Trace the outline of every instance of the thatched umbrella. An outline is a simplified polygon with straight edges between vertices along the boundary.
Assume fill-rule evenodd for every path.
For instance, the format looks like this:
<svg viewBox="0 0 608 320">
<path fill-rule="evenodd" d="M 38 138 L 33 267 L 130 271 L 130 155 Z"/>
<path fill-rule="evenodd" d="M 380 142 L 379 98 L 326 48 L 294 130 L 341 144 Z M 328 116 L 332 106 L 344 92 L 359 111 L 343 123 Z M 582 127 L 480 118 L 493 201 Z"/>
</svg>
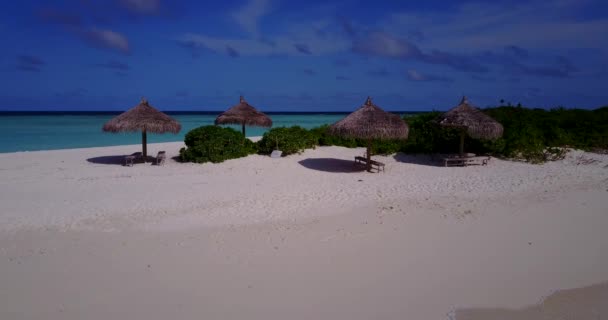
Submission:
<svg viewBox="0 0 608 320">
<path fill-rule="evenodd" d="M 463 97 L 459 105 L 446 112 L 437 118 L 436 121 L 440 126 L 451 127 L 460 129 L 460 155 L 464 155 L 464 140 L 466 134 L 475 139 L 493 139 L 500 138 L 503 133 L 503 126 L 499 123 L 478 109 L 472 106 L 468 101 L 466 97 Z"/>
<path fill-rule="evenodd" d="M 329 128 L 329 133 L 335 135 L 347 138 L 358 138 L 368 140 L 366 156 L 367 158 L 367 170 L 371 171 L 371 147 L 372 139 L 406 139 L 408 136 L 409 128 L 403 119 L 398 115 L 386 112 L 379 107 L 373 104 L 369 96 L 364 105 L 341 120 L 333 124 Z"/>
<path fill-rule="evenodd" d="M 272 127 L 272 120 L 265 114 L 259 111 L 252 106 L 248 104 L 242 96 L 240 96 L 240 102 L 218 116 L 215 121 L 215 125 L 226 124 L 242 124 L 242 132 L 245 136 L 245 126 Z"/>
<path fill-rule="evenodd" d="M 142 98 L 141 102 L 136 106 L 108 121 L 103 127 L 103 131 L 115 133 L 120 132 L 133 132 L 142 131 L 142 150 L 144 161 L 147 159 L 147 132 L 158 133 L 163 133 L 170 132 L 176 134 L 181 130 L 181 125 L 173 118 L 161 112 L 149 105 L 146 99 Z"/>
</svg>

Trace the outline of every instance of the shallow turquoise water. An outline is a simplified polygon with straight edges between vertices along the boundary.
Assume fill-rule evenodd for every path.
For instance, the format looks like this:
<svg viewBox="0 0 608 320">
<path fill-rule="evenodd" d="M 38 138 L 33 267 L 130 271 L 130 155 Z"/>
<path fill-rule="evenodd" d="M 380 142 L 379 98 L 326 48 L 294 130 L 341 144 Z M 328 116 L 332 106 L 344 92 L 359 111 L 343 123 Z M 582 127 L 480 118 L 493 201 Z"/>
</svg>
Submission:
<svg viewBox="0 0 608 320">
<path fill-rule="evenodd" d="M 115 134 L 102 132 L 102 125 L 115 116 L 115 114 L 52 114 L 15 115 L 0 114 L 0 152 L 30 151 L 120 145 L 141 143 L 141 133 L 119 133 Z M 305 128 L 310 128 L 326 124 L 330 124 L 344 118 L 346 114 L 269 114 L 273 121 L 273 127 L 299 125 Z M 177 134 L 148 134 L 148 143 L 182 141 L 186 133 L 192 129 L 200 126 L 213 124 L 217 114 L 175 114 L 171 115 L 182 124 L 182 131 Z M 246 136 L 260 136 L 269 129 L 253 127 L 246 127 Z M 240 131 L 240 126 L 233 127 Z"/>
</svg>

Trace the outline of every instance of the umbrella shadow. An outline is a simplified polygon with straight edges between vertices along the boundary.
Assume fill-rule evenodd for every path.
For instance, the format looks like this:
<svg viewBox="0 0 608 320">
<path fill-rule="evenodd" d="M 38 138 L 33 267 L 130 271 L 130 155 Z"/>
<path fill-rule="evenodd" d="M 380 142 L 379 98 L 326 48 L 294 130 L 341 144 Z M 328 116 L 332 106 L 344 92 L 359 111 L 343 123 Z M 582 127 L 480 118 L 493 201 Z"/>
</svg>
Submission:
<svg viewBox="0 0 608 320">
<path fill-rule="evenodd" d="M 412 155 L 412 154 L 398 153 L 394 155 L 394 159 L 399 162 L 413 164 L 429 166 L 439 167 L 443 166 L 439 158 L 431 155 L 421 154 Z"/>
<path fill-rule="evenodd" d="M 362 166 L 356 166 L 354 161 L 345 160 L 341 159 L 327 158 L 310 158 L 299 161 L 298 163 L 303 166 L 309 169 L 320 171 L 338 173 L 345 173 L 362 172 L 366 169 Z"/>
<path fill-rule="evenodd" d="M 498 307 L 470 308 L 455 309 L 453 312 L 453 319 L 520 319 L 524 320 L 548 318 L 559 319 L 565 319 L 569 318 L 578 319 L 599 319 L 604 315 L 608 314 L 608 308 L 605 302 L 608 295 L 608 282 L 601 283 L 581 288 L 558 290 L 548 296 L 543 298 L 540 303 L 533 304 L 517 309 L 510 309 Z"/>
<path fill-rule="evenodd" d="M 125 159 L 126 155 L 114 155 L 110 156 L 102 156 L 85 159 L 90 163 L 108 165 L 125 165 Z M 146 164 L 155 164 L 155 158 L 148 155 L 147 159 Z M 134 161 L 134 164 L 144 164 L 143 158 L 139 158 L 138 160 Z"/>
<path fill-rule="evenodd" d="M 125 155 L 117 155 L 113 156 L 103 156 L 90 158 L 86 159 L 88 162 L 97 164 L 112 165 L 124 165 L 125 161 Z"/>
</svg>

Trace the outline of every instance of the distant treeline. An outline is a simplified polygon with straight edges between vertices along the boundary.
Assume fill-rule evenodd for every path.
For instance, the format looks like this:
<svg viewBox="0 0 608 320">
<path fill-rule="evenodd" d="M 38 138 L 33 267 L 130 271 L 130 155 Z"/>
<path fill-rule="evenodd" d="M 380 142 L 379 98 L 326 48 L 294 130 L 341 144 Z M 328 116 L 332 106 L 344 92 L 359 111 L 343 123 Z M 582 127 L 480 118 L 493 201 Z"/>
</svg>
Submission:
<svg viewBox="0 0 608 320">
<path fill-rule="evenodd" d="M 605 152 L 608 148 L 608 107 L 591 110 L 557 108 L 549 110 L 539 109 L 530 109 L 519 106 L 502 106 L 482 110 L 504 126 L 504 133 L 502 138 L 492 141 L 476 140 L 468 137 L 465 142 L 465 150 L 480 154 L 491 154 L 498 157 L 522 159 L 532 162 L 543 162 L 561 154 L 558 147 L 568 147 L 598 152 Z M 453 153 L 458 151 L 458 130 L 452 129 L 440 128 L 432 122 L 442 112 L 430 112 L 430 113 L 403 118 L 410 125 L 410 135 L 408 139 L 403 145 L 400 151 L 408 153 Z"/>
<path fill-rule="evenodd" d="M 561 154 L 560 147 L 567 147 L 599 152 L 608 152 L 608 107 L 604 107 L 594 110 L 587 110 L 558 108 L 549 110 L 539 109 L 530 109 L 519 106 L 502 106 L 482 110 L 487 114 L 502 124 L 504 128 L 503 138 L 491 141 L 478 140 L 468 137 L 465 141 L 465 151 L 480 154 L 490 154 L 498 157 L 519 159 L 534 162 L 543 162 L 557 157 Z M 457 153 L 459 146 L 459 130 L 439 127 L 434 121 L 442 112 L 429 112 L 427 113 L 404 117 L 410 128 L 409 138 L 405 141 L 374 141 L 373 152 L 379 154 L 390 154 L 395 152 L 414 153 Z M 338 145 L 350 147 L 364 147 L 367 142 L 356 139 L 345 139 L 327 135 L 325 126 L 311 130 L 320 135 L 320 145 Z"/>
<path fill-rule="evenodd" d="M 598 152 L 604 152 L 608 150 L 608 106 L 592 110 L 558 108 L 549 110 L 502 106 L 483 110 L 487 114 L 499 122 L 504 126 L 504 137 L 487 146 L 489 151 L 508 156 L 514 156 L 520 153 L 533 155 L 543 149 L 554 147 L 568 147 Z"/>
<path fill-rule="evenodd" d="M 608 107 L 591 110 L 557 108 L 549 110 L 539 109 L 530 109 L 519 106 L 501 106 L 482 110 L 504 126 L 504 137 L 492 141 L 467 138 L 465 142 L 465 150 L 472 153 L 493 155 L 498 157 L 524 160 L 535 163 L 539 163 L 559 158 L 563 155 L 562 146 L 597 152 L 608 152 Z M 189 150 L 182 150 L 182 160 L 198 162 L 220 162 L 227 159 L 253 153 L 269 154 L 273 149 L 283 150 L 283 156 L 303 151 L 318 145 L 326 146 L 367 147 L 367 141 L 359 139 L 350 139 L 333 136 L 327 133 L 329 126 L 325 125 L 308 130 L 297 126 L 286 128 L 274 128 L 264 134 L 263 138 L 257 143 L 251 143 L 240 133 L 230 128 L 211 128 L 203 127 L 194 130 L 186 135 L 186 144 Z M 412 153 L 458 153 L 460 135 L 458 130 L 441 127 L 434 121 L 442 112 L 428 112 L 414 115 L 407 115 L 403 118 L 410 127 L 408 140 L 375 140 L 372 147 L 372 154 L 392 154 L 397 152 Z M 243 150 L 225 150 L 225 145 L 233 145 L 236 140 Z"/>
</svg>

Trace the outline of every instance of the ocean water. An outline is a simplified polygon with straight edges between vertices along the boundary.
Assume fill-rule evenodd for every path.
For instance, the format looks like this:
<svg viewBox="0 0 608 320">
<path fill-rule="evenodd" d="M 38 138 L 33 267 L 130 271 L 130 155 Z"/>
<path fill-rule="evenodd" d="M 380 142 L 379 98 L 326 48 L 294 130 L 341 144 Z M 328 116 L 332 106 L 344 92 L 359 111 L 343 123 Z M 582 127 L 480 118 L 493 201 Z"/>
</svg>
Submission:
<svg viewBox="0 0 608 320">
<path fill-rule="evenodd" d="M 103 124 L 120 113 L 77 113 L 73 112 L 29 113 L 18 113 L 2 112 L 0 116 L 0 152 L 4 153 L 9 152 L 46 150 L 136 144 L 141 144 L 141 133 L 106 133 L 101 130 Z M 178 112 L 174 113 L 167 112 L 182 124 L 182 130 L 177 134 L 148 134 L 148 143 L 183 141 L 185 134 L 193 128 L 206 125 L 212 125 L 219 112 L 191 113 Z M 297 114 L 279 113 L 268 113 L 273 121 L 273 127 L 298 125 L 308 129 L 325 124 L 331 124 L 345 117 L 349 113 L 301 113 Z M 269 129 L 254 127 L 246 127 L 246 136 L 260 136 Z M 237 130 L 241 130 L 240 126 L 232 126 Z M 401 115 L 406 114 L 406 112 L 394 112 Z M 408 115 L 416 112 L 407 112 Z"/>
</svg>

